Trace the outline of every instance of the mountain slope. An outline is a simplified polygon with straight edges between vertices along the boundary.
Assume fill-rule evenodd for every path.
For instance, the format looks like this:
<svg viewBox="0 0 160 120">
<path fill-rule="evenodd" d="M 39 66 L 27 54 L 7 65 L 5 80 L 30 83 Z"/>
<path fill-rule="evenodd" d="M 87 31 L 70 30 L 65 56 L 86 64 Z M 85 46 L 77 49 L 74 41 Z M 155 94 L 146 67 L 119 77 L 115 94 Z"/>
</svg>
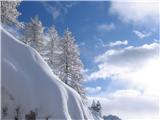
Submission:
<svg viewBox="0 0 160 120">
<path fill-rule="evenodd" d="M 13 36 L 3 29 L 1 30 L 2 48 L 2 113 L 4 112 L 8 113 L 3 115 L 3 118 L 14 118 L 15 114 L 17 108 L 19 108 L 19 116 L 22 118 L 31 111 L 35 111 L 38 118 L 46 118 L 48 117 L 54 119 L 63 119 L 67 120 L 72 119 L 77 119 L 81 120 L 86 119 L 93 119 L 91 114 L 85 106 L 84 106 L 80 97 L 73 89 L 67 86 L 61 81 L 60 81 L 58 77 L 54 75 L 49 67 L 43 60 L 39 54 L 33 49 L 17 40 Z M 7 108 L 6 112 L 3 108 Z"/>
</svg>

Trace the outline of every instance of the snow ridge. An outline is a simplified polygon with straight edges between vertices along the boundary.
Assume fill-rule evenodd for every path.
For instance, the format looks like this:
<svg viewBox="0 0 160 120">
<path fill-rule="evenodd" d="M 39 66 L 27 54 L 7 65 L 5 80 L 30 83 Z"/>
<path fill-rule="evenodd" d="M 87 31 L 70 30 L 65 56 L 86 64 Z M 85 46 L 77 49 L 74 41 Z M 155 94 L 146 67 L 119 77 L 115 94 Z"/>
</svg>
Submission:
<svg viewBox="0 0 160 120">
<path fill-rule="evenodd" d="M 64 84 L 57 76 L 52 73 L 52 71 L 37 52 L 32 48 L 22 43 L 9 33 L 1 27 L 2 53 L 2 109 L 8 107 L 7 115 L 3 118 L 14 118 L 15 114 L 15 110 L 18 106 L 20 109 L 20 117 L 25 119 L 25 115 L 29 113 L 31 110 L 36 112 L 37 118 L 45 119 L 45 118 L 70 120 L 71 119 L 76 120 L 91 119 L 93 120 L 92 114 L 90 112 L 82 102 L 81 98 L 78 93 L 71 88 Z"/>
</svg>

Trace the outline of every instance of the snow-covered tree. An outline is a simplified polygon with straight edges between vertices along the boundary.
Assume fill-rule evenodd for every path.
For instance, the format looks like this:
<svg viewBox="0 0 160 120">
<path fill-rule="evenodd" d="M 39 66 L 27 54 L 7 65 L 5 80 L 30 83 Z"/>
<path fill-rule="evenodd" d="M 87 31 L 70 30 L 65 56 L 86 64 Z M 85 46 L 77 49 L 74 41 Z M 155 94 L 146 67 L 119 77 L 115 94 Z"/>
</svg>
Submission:
<svg viewBox="0 0 160 120">
<path fill-rule="evenodd" d="M 8 107 L 6 106 L 4 107 L 2 107 L 2 115 L 1 113 L 3 119 L 4 118 L 8 115 Z"/>
<path fill-rule="evenodd" d="M 91 108 L 95 108 L 96 106 L 95 100 L 93 100 L 92 103 Z"/>
<path fill-rule="evenodd" d="M 83 76 L 83 65 L 80 59 L 80 53 L 77 44 L 76 45 L 75 41 L 74 37 L 73 37 L 71 32 L 67 29 L 65 31 L 64 36 L 62 42 L 62 50 L 63 50 L 60 61 L 61 61 L 60 72 L 60 76 L 61 80 L 65 82 L 67 84 L 73 88 L 83 97 L 85 97 L 85 92 L 83 86 L 82 88 Z"/>
<path fill-rule="evenodd" d="M 99 116 L 101 116 L 101 112 L 102 108 L 100 102 L 98 100 L 97 103 L 95 103 L 94 99 L 91 106 L 91 110 L 96 111 L 94 112 L 98 113 Z"/>
<path fill-rule="evenodd" d="M 36 120 L 36 116 L 37 118 L 36 113 L 37 112 L 35 112 L 31 110 L 30 113 L 25 115 L 25 120 Z"/>
<path fill-rule="evenodd" d="M 96 109 L 100 116 L 101 116 L 101 112 L 102 108 L 100 102 L 98 100 L 96 106 L 97 109 Z"/>
<path fill-rule="evenodd" d="M 42 52 L 44 45 L 44 38 L 43 34 L 44 28 L 41 21 L 39 20 L 38 16 L 33 17 L 35 18 L 31 18 L 31 22 L 25 25 L 24 40 L 25 43 L 30 45 L 30 46 L 34 48 L 40 53 Z"/>
<path fill-rule="evenodd" d="M 45 54 L 46 58 L 46 60 L 48 64 L 51 68 L 55 74 L 59 76 L 59 67 L 61 63 L 60 62 L 60 58 L 62 53 L 61 44 L 60 38 L 58 34 L 56 28 L 55 30 L 55 26 L 51 26 L 48 31 L 49 42 L 47 44 L 45 48 L 46 54 L 45 52 L 46 56 Z"/>
<path fill-rule="evenodd" d="M 19 120 L 22 119 L 22 113 L 23 115 L 22 110 L 23 109 L 19 106 L 18 105 L 15 109 L 14 114 L 14 118 L 15 120 Z"/>
<path fill-rule="evenodd" d="M 15 25 L 19 27 L 22 27 L 23 25 L 22 23 L 17 20 L 18 16 L 22 14 L 16 10 L 18 9 L 16 9 L 20 4 L 21 1 L 19 0 L 9 1 L 11 0 L 4 0 L 2 1 L 1 2 L 1 22 L 4 24 L 11 25 Z"/>
</svg>

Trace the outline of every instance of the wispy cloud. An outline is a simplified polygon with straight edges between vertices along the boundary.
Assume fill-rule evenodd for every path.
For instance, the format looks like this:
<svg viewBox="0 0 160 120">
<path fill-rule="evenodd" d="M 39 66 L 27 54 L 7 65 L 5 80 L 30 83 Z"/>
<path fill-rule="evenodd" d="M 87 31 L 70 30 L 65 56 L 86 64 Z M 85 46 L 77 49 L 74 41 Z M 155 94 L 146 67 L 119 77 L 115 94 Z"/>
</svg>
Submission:
<svg viewBox="0 0 160 120">
<path fill-rule="evenodd" d="M 153 40 L 157 43 L 160 43 L 160 39 L 155 39 Z"/>
<path fill-rule="evenodd" d="M 66 4 L 67 9 L 68 8 L 70 8 L 76 5 L 77 5 L 78 2 L 72 2 L 68 4 Z"/>
<path fill-rule="evenodd" d="M 111 42 L 107 45 L 111 47 L 123 45 L 128 45 L 128 41 L 126 40 L 122 41 L 118 40 L 120 41 Z"/>
<path fill-rule="evenodd" d="M 79 42 L 79 46 L 85 46 L 87 44 L 85 42 L 81 42 L 80 44 Z"/>
<path fill-rule="evenodd" d="M 141 39 L 151 36 L 151 32 L 145 33 L 147 32 L 141 32 L 137 30 L 134 30 L 133 33 L 138 37 Z"/>
<path fill-rule="evenodd" d="M 46 2 L 41 2 L 44 7 L 48 13 L 50 13 L 52 16 L 53 20 L 55 20 L 59 17 L 61 13 L 60 9 L 55 6 L 53 6 L 53 5 Z"/>
<path fill-rule="evenodd" d="M 44 7 L 48 13 L 50 13 L 52 16 L 53 20 L 55 20 L 62 15 L 66 15 L 67 14 L 69 9 L 74 6 L 77 5 L 77 2 L 72 2 L 66 3 L 54 1 L 55 4 L 51 4 L 54 2 L 49 1 L 51 2 L 41 2 Z"/>
<path fill-rule="evenodd" d="M 114 42 L 110 42 L 105 44 L 102 39 L 97 37 L 98 36 L 93 37 L 97 40 L 102 47 L 113 47 L 117 46 L 128 45 L 128 41 L 126 40 L 118 40 Z"/>
<path fill-rule="evenodd" d="M 109 31 L 115 29 L 116 27 L 114 23 L 108 23 L 110 24 L 107 23 L 105 24 L 101 24 L 97 26 L 98 30 Z"/>
</svg>

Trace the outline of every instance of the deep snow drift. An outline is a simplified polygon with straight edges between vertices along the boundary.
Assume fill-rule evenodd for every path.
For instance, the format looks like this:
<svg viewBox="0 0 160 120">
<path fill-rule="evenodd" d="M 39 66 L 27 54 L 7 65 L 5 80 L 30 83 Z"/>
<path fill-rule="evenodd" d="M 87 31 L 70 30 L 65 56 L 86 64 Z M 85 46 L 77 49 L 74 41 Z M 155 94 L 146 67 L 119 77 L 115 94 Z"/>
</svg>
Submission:
<svg viewBox="0 0 160 120">
<path fill-rule="evenodd" d="M 2 54 L 2 108 L 8 107 L 8 109 L 6 118 L 14 118 L 15 114 L 15 110 L 18 106 L 20 109 L 21 117 L 24 118 L 25 114 L 28 114 L 31 110 L 37 112 L 37 117 L 42 119 L 47 117 L 55 119 L 63 119 L 67 120 L 71 119 L 78 120 L 89 119 L 93 119 L 92 115 L 86 106 L 83 104 L 81 99 L 77 92 L 70 88 L 61 81 L 54 75 L 49 67 L 43 60 L 39 54 L 32 48 L 22 43 L 15 38 L 10 34 L 1 28 Z"/>
</svg>

